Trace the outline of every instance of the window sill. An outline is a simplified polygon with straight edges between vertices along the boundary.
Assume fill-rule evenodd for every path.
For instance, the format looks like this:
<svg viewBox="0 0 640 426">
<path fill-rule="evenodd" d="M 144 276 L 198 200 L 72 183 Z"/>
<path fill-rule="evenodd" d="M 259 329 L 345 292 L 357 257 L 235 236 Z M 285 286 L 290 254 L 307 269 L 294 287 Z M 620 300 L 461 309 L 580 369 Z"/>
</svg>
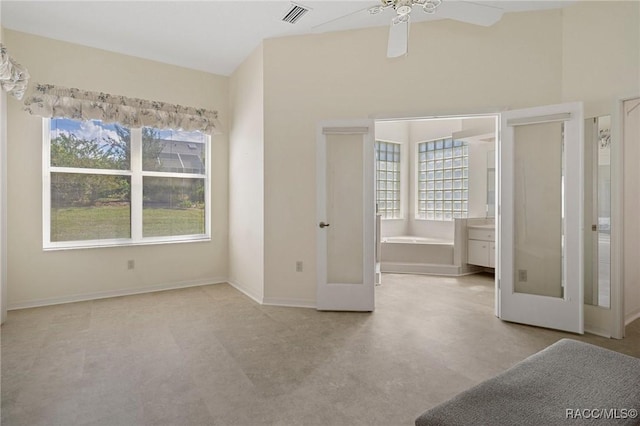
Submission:
<svg viewBox="0 0 640 426">
<path fill-rule="evenodd" d="M 148 238 L 142 241 L 134 242 L 128 239 L 124 240 L 104 240 L 96 241 L 51 243 L 44 245 L 43 250 L 44 251 L 79 250 L 101 248 L 128 247 L 143 246 L 157 245 L 178 244 L 189 243 L 208 242 L 212 241 L 210 236 L 201 236 L 196 237 L 177 237 L 168 240 L 166 237 L 158 238 Z"/>
</svg>

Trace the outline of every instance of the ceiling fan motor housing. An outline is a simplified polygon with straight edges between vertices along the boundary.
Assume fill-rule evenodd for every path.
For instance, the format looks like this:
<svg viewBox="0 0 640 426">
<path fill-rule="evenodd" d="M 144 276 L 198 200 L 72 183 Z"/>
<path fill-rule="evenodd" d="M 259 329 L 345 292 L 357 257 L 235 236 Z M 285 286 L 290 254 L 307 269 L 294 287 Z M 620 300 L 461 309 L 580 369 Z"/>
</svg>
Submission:
<svg viewBox="0 0 640 426">
<path fill-rule="evenodd" d="M 411 12 L 412 8 L 411 6 L 407 5 L 396 6 L 396 11 L 398 15 L 407 15 Z"/>
<path fill-rule="evenodd" d="M 406 15 L 410 13 L 411 12 L 414 1 L 412 0 L 397 0 L 396 2 L 395 0 L 394 10 L 395 8 L 397 14 L 400 15 Z"/>
</svg>

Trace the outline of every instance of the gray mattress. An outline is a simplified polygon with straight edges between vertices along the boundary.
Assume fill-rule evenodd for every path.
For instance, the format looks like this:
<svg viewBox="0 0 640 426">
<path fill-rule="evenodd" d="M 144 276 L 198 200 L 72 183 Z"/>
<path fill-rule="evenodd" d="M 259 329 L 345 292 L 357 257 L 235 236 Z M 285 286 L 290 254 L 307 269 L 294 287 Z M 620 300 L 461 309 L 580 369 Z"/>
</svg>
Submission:
<svg viewBox="0 0 640 426">
<path fill-rule="evenodd" d="M 570 339 L 563 339 L 533 355 L 493 378 L 486 381 L 427 411 L 415 420 L 416 426 L 453 425 L 580 425 L 584 424 L 617 425 L 640 425 L 637 413 L 640 408 L 640 359 Z"/>
</svg>

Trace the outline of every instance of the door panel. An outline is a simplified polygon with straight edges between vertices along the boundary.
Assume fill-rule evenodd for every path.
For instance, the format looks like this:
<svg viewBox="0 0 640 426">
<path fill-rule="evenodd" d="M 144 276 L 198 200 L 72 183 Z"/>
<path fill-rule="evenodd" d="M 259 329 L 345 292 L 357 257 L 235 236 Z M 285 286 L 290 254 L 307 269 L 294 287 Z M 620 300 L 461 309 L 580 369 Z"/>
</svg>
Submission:
<svg viewBox="0 0 640 426">
<path fill-rule="evenodd" d="M 511 111 L 501 114 L 501 139 L 499 145 L 499 191 L 498 250 L 500 258 L 498 274 L 500 282 L 497 312 L 502 320 L 583 333 L 583 282 L 582 209 L 583 137 L 582 104 L 574 103 Z"/>
<path fill-rule="evenodd" d="M 373 120 L 320 123 L 317 139 L 317 221 L 318 255 L 317 309 L 323 310 L 370 311 L 374 310 L 375 246 L 374 152 Z"/>
<path fill-rule="evenodd" d="M 362 199 L 364 192 L 363 177 L 363 139 L 361 134 L 328 134 L 326 138 L 327 170 L 326 180 L 327 192 L 327 211 L 326 218 L 330 224 L 330 228 L 326 229 L 327 239 L 327 278 L 330 283 L 363 284 L 363 252 L 362 248 L 363 234 L 363 204 Z"/>
<path fill-rule="evenodd" d="M 520 125 L 514 128 L 515 189 L 514 194 L 514 280 L 515 292 L 562 298 L 563 289 L 562 262 L 562 168 L 563 122 L 558 122 Z"/>
</svg>

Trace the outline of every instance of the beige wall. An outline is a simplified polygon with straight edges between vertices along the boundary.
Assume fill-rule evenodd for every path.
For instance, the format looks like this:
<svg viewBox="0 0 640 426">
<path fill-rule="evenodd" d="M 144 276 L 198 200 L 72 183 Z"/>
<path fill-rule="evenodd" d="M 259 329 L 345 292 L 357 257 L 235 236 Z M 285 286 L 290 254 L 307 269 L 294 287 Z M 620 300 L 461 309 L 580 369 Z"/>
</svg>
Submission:
<svg viewBox="0 0 640 426">
<path fill-rule="evenodd" d="M 227 278 L 228 176 L 228 144 L 226 135 L 212 137 L 212 157 L 209 163 L 212 173 L 212 242 L 206 242 L 42 252 L 42 120 L 22 111 L 20 102 L 10 98 L 8 109 L 8 305 L 53 302 L 74 297 L 105 295 L 120 291 L 142 291 L 161 286 L 172 286 L 223 281 Z M 227 119 L 228 79 L 223 77 L 20 33 L 6 30 L 3 38 L 8 47 L 30 71 L 33 82 L 43 82 L 141 98 L 219 110 L 224 124 Z M 127 259 L 135 259 L 135 270 L 127 270 Z"/>
<path fill-rule="evenodd" d="M 374 28 L 346 32 L 271 39 L 264 42 L 265 75 L 265 270 L 265 297 L 313 304 L 316 291 L 315 128 L 322 119 L 398 116 L 404 115 L 421 116 L 450 112 L 466 113 L 556 103 L 560 101 L 562 68 L 562 13 L 558 10 L 521 14 L 510 14 L 493 27 L 485 28 L 446 20 L 412 25 L 409 57 L 390 60 L 385 57 L 387 28 Z M 295 260 L 303 260 L 307 266 L 303 273 L 295 273 Z"/>
<path fill-rule="evenodd" d="M 263 49 L 261 44 L 231 76 L 230 81 L 229 185 L 231 189 L 229 196 L 229 282 L 262 303 L 264 292 L 264 108 Z"/>
<path fill-rule="evenodd" d="M 573 101 L 583 101 L 585 105 L 585 117 L 612 114 L 616 98 L 640 94 L 640 1 L 582 1 L 563 9 L 563 27 L 562 100 L 566 102 Z"/>
</svg>

